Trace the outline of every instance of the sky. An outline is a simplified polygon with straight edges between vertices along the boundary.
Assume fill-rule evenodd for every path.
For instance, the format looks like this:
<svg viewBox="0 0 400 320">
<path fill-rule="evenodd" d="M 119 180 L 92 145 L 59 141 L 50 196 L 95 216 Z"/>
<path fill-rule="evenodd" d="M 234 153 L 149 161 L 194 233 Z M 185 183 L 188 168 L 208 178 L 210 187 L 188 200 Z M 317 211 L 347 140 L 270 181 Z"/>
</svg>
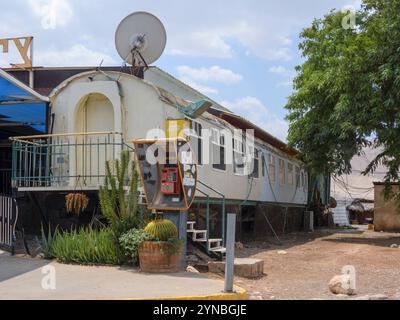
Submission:
<svg viewBox="0 0 400 320">
<path fill-rule="evenodd" d="M 168 36 L 166 51 L 155 64 L 166 71 L 233 111 L 245 117 L 280 139 L 286 140 L 288 125 L 285 120 L 286 112 L 284 108 L 288 97 L 293 92 L 292 81 L 295 75 L 294 67 L 303 62 L 298 46 L 300 32 L 311 24 L 314 18 L 319 18 L 333 9 L 341 10 L 346 8 L 359 6 L 359 0 L 205 0 L 199 1 L 180 0 L 2 0 L 0 6 L 0 38 L 32 35 L 35 39 L 34 46 L 34 66 L 82 66 L 121 65 L 122 61 L 115 48 L 114 35 L 119 22 L 130 13 L 137 11 L 147 11 L 154 14 L 164 23 Z M 15 51 L 11 45 L 9 54 L 5 55 L 0 51 L 0 67 L 7 67 L 11 63 L 20 63 Z"/>
</svg>

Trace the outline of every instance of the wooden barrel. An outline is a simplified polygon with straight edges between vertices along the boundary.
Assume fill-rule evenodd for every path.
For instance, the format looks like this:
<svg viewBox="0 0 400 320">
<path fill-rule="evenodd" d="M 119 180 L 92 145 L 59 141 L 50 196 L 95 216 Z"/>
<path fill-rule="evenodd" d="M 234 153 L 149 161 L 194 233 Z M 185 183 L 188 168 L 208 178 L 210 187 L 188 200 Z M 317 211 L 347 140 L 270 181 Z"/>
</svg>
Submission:
<svg viewBox="0 0 400 320">
<path fill-rule="evenodd" d="M 177 254 L 173 255 L 168 255 L 163 252 L 168 252 L 168 246 L 171 246 L 171 244 L 166 242 L 143 242 L 139 248 L 139 256 L 140 268 L 142 272 L 149 273 L 176 273 L 180 271 L 180 258 L 182 254 L 182 244 L 181 244 Z"/>
</svg>

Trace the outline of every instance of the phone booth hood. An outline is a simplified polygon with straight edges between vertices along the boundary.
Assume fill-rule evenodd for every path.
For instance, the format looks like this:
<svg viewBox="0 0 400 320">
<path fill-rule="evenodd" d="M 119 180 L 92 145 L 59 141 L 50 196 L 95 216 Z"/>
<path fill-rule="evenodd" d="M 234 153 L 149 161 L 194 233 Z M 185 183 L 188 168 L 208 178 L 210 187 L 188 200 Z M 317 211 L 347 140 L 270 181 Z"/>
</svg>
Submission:
<svg viewBox="0 0 400 320">
<path fill-rule="evenodd" d="M 198 175 L 197 170 L 196 156 L 190 146 L 189 142 L 182 138 L 174 139 L 150 140 L 137 140 L 133 141 L 137 163 L 149 210 L 170 211 L 188 211 L 194 201 L 197 185 L 197 179 Z"/>
</svg>

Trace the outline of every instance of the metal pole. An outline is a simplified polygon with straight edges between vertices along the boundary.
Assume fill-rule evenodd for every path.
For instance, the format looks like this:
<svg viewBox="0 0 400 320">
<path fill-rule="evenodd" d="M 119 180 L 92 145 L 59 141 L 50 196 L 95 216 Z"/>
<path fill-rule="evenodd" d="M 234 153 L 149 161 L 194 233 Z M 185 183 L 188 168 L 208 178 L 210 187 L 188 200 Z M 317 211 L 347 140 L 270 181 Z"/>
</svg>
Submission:
<svg viewBox="0 0 400 320">
<path fill-rule="evenodd" d="M 186 271 L 187 265 L 186 259 L 187 257 L 187 231 L 188 215 L 188 211 L 181 211 L 180 213 L 179 226 L 179 237 L 181 242 L 182 240 L 182 253 L 180 267 L 181 267 L 181 271 Z"/>
<path fill-rule="evenodd" d="M 226 255 L 225 278 L 225 292 L 229 293 L 233 293 L 234 270 L 235 251 L 236 229 L 236 214 L 228 214 L 227 223 L 227 230 Z"/>
</svg>

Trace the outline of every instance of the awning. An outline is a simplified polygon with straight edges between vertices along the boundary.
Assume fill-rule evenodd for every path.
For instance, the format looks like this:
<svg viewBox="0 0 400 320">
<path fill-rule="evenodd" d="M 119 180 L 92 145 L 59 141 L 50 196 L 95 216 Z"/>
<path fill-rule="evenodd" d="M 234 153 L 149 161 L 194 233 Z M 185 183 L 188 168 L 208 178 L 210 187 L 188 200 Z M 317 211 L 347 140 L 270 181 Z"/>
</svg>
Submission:
<svg viewBox="0 0 400 320">
<path fill-rule="evenodd" d="M 47 112 L 47 107 L 49 100 L 47 97 L 41 95 L 0 68 L 0 139 L 5 139 L 11 136 L 41 133 L 46 132 Z"/>
</svg>

